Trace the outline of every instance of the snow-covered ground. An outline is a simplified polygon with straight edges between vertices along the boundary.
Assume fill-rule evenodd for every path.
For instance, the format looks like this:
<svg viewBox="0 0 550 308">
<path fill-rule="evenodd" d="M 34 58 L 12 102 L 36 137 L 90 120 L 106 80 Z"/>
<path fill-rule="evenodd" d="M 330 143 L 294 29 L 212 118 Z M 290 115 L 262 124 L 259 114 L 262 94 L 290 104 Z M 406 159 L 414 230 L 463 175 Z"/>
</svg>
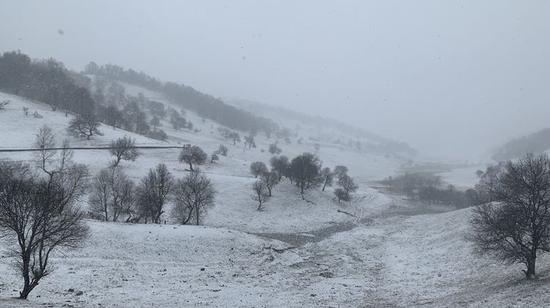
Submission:
<svg viewBox="0 0 550 308">
<path fill-rule="evenodd" d="M 232 146 L 217 134 L 217 124 L 188 113 L 199 132 L 175 131 L 164 125 L 170 140 L 161 142 L 102 125 L 103 135 L 86 142 L 68 136 L 65 130 L 71 117 L 52 111 L 48 106 L 0 93 L 0 101 L 8 98 L 11 102 L 6 111 L 0 112 L 0 148 L 30 147 L 38 128 L 45 124 L 53 128 L 60 140 L 68 137 L 74 145 L 108 144 L 112 139 L 126 135 L 136 138 L 137 144 L 198 144 L 210 154 L 221 144 L 229 146 L 229 155 L 200 168 L 212 179 L 217 191 L 216 204 L 205 217 L 205 226 L 174 226 L 168 216 L 164 225 L 136 225 L 87 221 L 92 235 L 81 249 L 56 255 L 53 261 L 56 270 L 32 293 L 28 302 L 12 300 L 20 286 L 19 279 L 9 264 L 6 252 L 0 253 L 0 307 L 263 307 L 464 307 L 539 307 L 550 301 L 548 284 L 550 260 L 540 260 L 541 279 L 534 282 L 523 281 L 520 267 L 506 267 L 492 260 L 474 256 L 466 237 L 470 213 L 469 209 L 442 213 L 442 209 L 410 204 L 398 197 L 384 194 L 368 186 L 370 182 L 395 173 L 401 163 L 397 160 L 353 151 L 329 144 L 323 144 L 318 153 L 326 166 L 347 165 L 360 186 L 357 202 L 341 206 L 332 199 L 331 190 L 310 192 L 305 196 L 310 202 L 303 201 L 293 186 L 285 182 L 277 186 L 264 211 L 257 211 L 249 186 L 256 180 L 247 172 L 251 162 L 259 160 L 267 163 L 271 156 L 266 149 L 273 141 L 261 136 L 257 139 L 258 149 L 244 150 L 242 145 Z M 161 162 L 166 163 L 175 177 L 183 177 L 186 167 L 177 161 L 178 150 L 145 150 L 136 162 L 122 162 L 122 167 L 135 181 L 145 175 L 148 169 Z M 76 151 L 75 160 L 88 164 L 93 174 L 111 161 L 107 151 Z M 285 155 L 292 157 L 305 151 L 314 152 L 313 143 L 279 144 Z M 444 175 L 445 179 L 458 186 L 469 184 L 470 169 Z M 0 153 L 0 159 L 30 160 L 33 155 L 24 153 Z M 43 115 L 41 120 L 23 116 L 23 105 Z M 147 96 L 162 102 L 162 97 L 142 91 Z"/>
</svg>

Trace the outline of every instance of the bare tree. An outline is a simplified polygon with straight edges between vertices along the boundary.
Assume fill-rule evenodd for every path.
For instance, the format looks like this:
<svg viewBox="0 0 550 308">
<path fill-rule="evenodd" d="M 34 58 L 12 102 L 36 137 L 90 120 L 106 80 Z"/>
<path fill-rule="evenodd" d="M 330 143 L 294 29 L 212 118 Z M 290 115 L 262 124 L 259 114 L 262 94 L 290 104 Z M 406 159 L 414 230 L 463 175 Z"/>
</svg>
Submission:
<svg viewBox="0 0 550 308">
<path fill-rule="evenodd" d="M 253 190 L 252 198 L 253 200 L 258 202 L 258 207 L 257 209 L 258 211 L 262 210 L 262 207 L 264 203 L 268 200 L 269 196 L 268 189 L 266 183 L 262 180 L 258 180 L 252 184 L 252 192 Z"/>
<path fill-rule="evenodd" d="M 118 221 L 120 215 L 126 214 L 131 216 L 135 200 L 134 194 L 135 190 L 134 184 L 122 170 L 118 168 L 111 167 L 102 170 L 96 175 L 92 181 L 92 190 L 89 195 L 89 202 L 92 212 L 97 215 L 102 217 L 103 221 Z"/>
<path fill-rule="evenodd" d="M 546 154 L 535 156 L 530 154 L 516 162 L 507 162 L 502 173 L 496 175 L 495 182 L 490 191 L 493 200 L 498 202 L 481 205 L 475 208 L 471 222 L 473 232 L 472 238 L 479 253 L 492 255 L 508 263 L 522 263 L 527 267 L 524 271 L 527 279 L 535 278 L 536 274 L 536 260 L 539 252 L 548 252 L 550 248 L 550 160 Z"/>
<path fill-rule="evenodd" d="M 193 218 L 196 225 L 200 225 L 201 217 L 207 208 L 214 204 L 215 196 L 215 191 L 211 182 L 207 177 L 198 171 L 193 171 L 183 178 L 177 181 L 174 190 L 174 194 L 175 204 L 173 210 L 173 214 L 180 224 L 188 224 Z"/>
<path fill-rule="evenodd" d="M 250 171 L 252 175 L 256 178 L 261 175 L 268 172 L 268 169 L 265 163 L 257 161 L 258 162 L 253 162 L 250 166 Z"/>
<path fill-rule="evenodd" d="M 111 191 L 110 189 L 111 197 L 112 219 L 114 222 L 118 221 L 120 215 L 128 215 L 127 220 L 128 221 L 132 219 L 133 210 L 136 198 L 135 197 L 135 184 L 122 170 L 115 168 L 112 173 Z"/>
<path fill-rule="evenodd" d="M 46 173 L 51 174 L 50 168 L 57 151 L 48 150 L 56 146 L 56 139 L 55 135 L 50 127 L 45 125 L 40 128 L 38 133 L 35 138 L 35 141 L 33 145 L 36 148 L 41 149 L 41 151 L 35 152 L 35 159 L 37 162 L 37 167 Z"/>
<path fill-rule="evenodd" d="M 0 168 L 0 234 L 8 240 L 13 240 L 13 255 L 18 259 L 15 263 L 23 279 L 23 286 L 19 297 L 24 300 L 44 277 L 48 276 L 52 271 L 50 257 L 53 252 L 62 248 L 74 248 L 80 245 L 88 234 L 88 227 L 82 222 L 83 216 L 75 204 L 84 191 L 87 169 L 81 165 L 72 165 L 50 177 L 41 178 L 33 174 L 28 166 L 20 164 L 8 163 L 1 163 Z"/>
<path fill-rule="evenodd" d="M 208 155 L 199 147 L 194 145 L 187 144 L 183 147 L 181 152 L 179 156 L 179 161 L 187 163 L 189 166 L 190 171 L 194 171 L 193 164 L 200 165 L 205 163 Z"/>
<path fill-rule="evenodd" d="M 123 138 L 119 138 L 111 142 L 110 148 L 110 152 L 113 157 L 114 155 L 114 160 L 112 164 L 113 167 L 117 167 L 121 160 L 131 161 L 135 161 L 140 154 L 138 150 L 136 149 L 135 144 L 135 140 L 129 137 L 125 136 Z"/>
<path fill-rule="evenodd" d="M 261 181 L 263 181 L 268 191 L 268 196 L 271 197 L 272 195 L 272 191 L 273 187 L 277 185 L 280 181 L 279 175 L 275 172 L 274 171 L 272 172 L 266 172 L 261 174 Z"/>
<path fill-rule="evenodd" d="M 91 191 L 89 195 L 89 199 L 90 209 L 94 214 L 101 217 L 105 221 L 109 221 L 110 217 L 109 213 L 110 209 L 109 209 L 111 202 L 112 171 L 108 169 L 102 169 L 92 180 L 91 187 Z"/>
<path fill-rule="evenodd" d="M 334 175 L 330 169 L 331 168 L 326 167 L 321 170 L 321 175 L 323 179 L 323 184 L 322 191 L 325 191 L 326 186 L 332 186 Z"/>
<path fill-rule="evenodd" d="M 85 116 L 78 115 L 77 117 L 70 121 L 69 126 L 67 129 L 73 136 L 81 138 L 84 137 L 89 141 L 93 135 L 102 135 L 99 129 L 100 123 L 95 116 L 91 115 Z"/>
<path fill-rule="evenodd" d="M 160 218 L 164 211 L 164 206 L 172 189 L 173 183 L 173 178 L 165 164 L 159 164 L 156 168 L 150 169 L 148 175 L 142 179 L 136 193 L 137 197 L 138 215 L 145 219 L 145 223 L 150 218 L 153 223 L 160 223 Z"/>
</svg>

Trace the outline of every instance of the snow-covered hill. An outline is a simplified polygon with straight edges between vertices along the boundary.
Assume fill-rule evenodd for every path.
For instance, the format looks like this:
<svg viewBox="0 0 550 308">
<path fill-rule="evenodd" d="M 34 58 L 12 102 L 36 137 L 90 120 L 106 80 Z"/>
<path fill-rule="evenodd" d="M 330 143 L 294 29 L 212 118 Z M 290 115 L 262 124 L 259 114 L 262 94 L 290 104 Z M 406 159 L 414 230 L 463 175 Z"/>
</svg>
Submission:
<svg viewBox="0 0 550 308">
<path fill-rule="evenodd" d="M 248 172 L 252 161 L 269 161 L 268 145 L 275 141 L 259 134 L 256 148 L 249 150 L 227 142 L 217 132 L 218 124 L 186 112 L 199 131 L 173 130 L 164 122 L 162 128 L 169 136 L 166 143 L 103 125 L 99 128 L 104 134 L 88 141 L 70 137 L 65 130 L 72 116 L 52 110 L 49 106 L 0 92 L 0 101 L 10 100 L 6 111 L 0 111 L 0 148 L 29 148 L 42 124 L 52 127 L 59 141 L 68 137 L 72 145 L 102 145 L 127 134 L 141 145 L 197 144 L 211 154 L 221 143 L 228 146 L 229 154 L 216 163 L 200 167 L 211 178 L 217 191 L 216 205 L 209 210 L 202 227 L 172 225 L 168 214 L 164 218 L 166 225 L 139 225 L 87 221 L 92 235 L 82 249 L 59 255 L 54 258 L 55 270 L 31 295 L 29 303 L 8 299 L 18 294 L 19 278 L 9 265 L 5 249 L 0 255 L 0 307 L 62 306 L 85 307 L 185 307 L 189 306 L 240 307 L 385 307 L 540 306 L 550 300 L 547 284 L 543 283 L 549 274 L 542 269 L 540 282 L 522 283 L 520 268 L 503 266 L 491 260 L 475 257 L 465 237 L 468 231 L 469 209 L 440 214 L 443 208 L 430 208 L 408 203 L 397 196 L 386 195 L 368 186 L 371 182 L 393 174 L 402 163 L 400 159 L 324 144 L 317 151 L 311 142 L 280 144 L 284 155 L 292 157 L 305 151 L 316 152 L 326 166 L 347 165 L 360 186 L 357 201 L 351 204 L 340 205 L 333 200 L 331 190 L 308 192 L 308 203 L 301 199 L 295 187 L 286 182 L 277 186 L 264 211 L 257 211 L 249 187 L 255 180 Z M 143 150 L 136 162 L 122 162 L 122 167 L 136 182 L 158 163 L 165 163 L 177 179 L 185 174 L 185 166 L 178 162 L 178 149 Z M 75 160 L 87 164 L 93 174 L 108 165 L 111 156 L 104 150 L 75 151 Z M 125 84 L 127 93 L 143 93 L 146 97 L 171 105 L 160 94 Z M 0 159 L 31 160 L 32 153 L 0 153 Z M 549 267 L 549 260 L 541 260 L 541 269 Z M 29 108 L 30 116 L 24 116 L 23 107 Z M 43 118 L 32 117 L 36 110 Z"/>
</svg>

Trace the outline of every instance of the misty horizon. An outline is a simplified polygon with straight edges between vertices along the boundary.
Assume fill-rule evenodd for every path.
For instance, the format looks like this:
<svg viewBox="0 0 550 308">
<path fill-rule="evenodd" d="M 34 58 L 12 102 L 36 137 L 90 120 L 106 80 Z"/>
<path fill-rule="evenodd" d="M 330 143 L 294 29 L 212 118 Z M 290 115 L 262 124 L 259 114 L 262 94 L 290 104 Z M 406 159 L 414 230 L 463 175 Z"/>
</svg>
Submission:
<svg viewBox="0 0 550 308">
<path fill-rule="evenodd" d="M 85 2 L 57 1 L 0 3 L 0 16 L 5 24 L 0 30 L 2 51 L 20 50 L 36 58 L 54 57 L 72 69 L 81 69 L 90 61 L 116 64 L 143 71 L 164 81 L 180 82 L 217 97 L 252 100 L 311 114 L 335 118 L 396 140 L 407 142 L 428 156 L 436 156 L 477 158 L 502 142 L 546 127 L 550 93 L 543 80 L 550 72 L 550 44 L 545 38 L 550 29 L 546 12 L 550 11 L 549 2 L 473 1 L 423 1 L 411 3 L 388 1 L 347 1 L 336 6 L 330 2 L 310 1 L 295 3 L 240 1 L 231 3 L 194 1 L 150 3 L 145 1 L 134 1 L 131 5 L 106 1 Z"/>
<path fill-rule="evenodd" d="M 2 0 L 0 8 L 0 308 L 59 307 L 450 307 L 550 307 L 550 72 L 550 1 L 474 0 L 300 0 L 174 0 L 146 1 Z"/>
</svg>

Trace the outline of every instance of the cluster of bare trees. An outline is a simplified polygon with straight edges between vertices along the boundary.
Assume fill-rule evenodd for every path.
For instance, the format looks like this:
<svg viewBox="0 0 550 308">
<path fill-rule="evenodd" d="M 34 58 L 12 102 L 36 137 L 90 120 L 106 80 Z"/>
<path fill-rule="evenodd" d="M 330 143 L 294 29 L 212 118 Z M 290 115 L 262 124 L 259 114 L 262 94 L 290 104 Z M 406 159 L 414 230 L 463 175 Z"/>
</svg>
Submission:
<svg viewBox="0 0 550 308">
<path fill-rule="evenodd" d="M 175 180 L 165 164 L 160 164 L 149 170 L 148 174 L 136 185 L 122 170 L 119 166 L 121 159 L 134 160 L 139 154 L 135 149 L 133 140 L 126 137 L 112 142 L 111 154 L 115 157 L 113 163 L 107 168 L 100 171 L 94 178 L 92 182 L 92 190 L 89 196 L 90 209 L 93 216 L 105 221 L 118 221 L 123 216 L 126 222 L 161 223 L 161 218 L 166 211 L 166 205 L 173 200 L 174 206 L 172 214 L 180 224 L 194 223 L 199 224 L 201 216 L 214 201 L 215 191 L 210 180 L 197 169 L 193 169 L 193 165 L 202 164 L 206 160 L 207 156 L 201 148 L 197 146 L 185 145 L 180 154 L 180 161 L 185 162 L 190 166 L 190 173 L 182 179 Z"/>
<path fill-rule="evenodd" d="M 546 154 L 536 156 L 528 155 L 514 162 L 508 162 L 490 170 L 490 174 L 481 180 L 480 184 L 490 197 L 491 202 L 480 205 L 474 208 L 471 224 L 473 232 L 471 236 L 479 253 L 491 255 L 496 257 L 507 263 L 519 263 L 525 265 L 524 273 L 528 279 L 534 278 L 536 274 L 536 261 L 539 254 L 550 251 L 550 160 Z"/>
<path fill-rule="evenodd" d="M 301 197 L 305 200 L 305 192 L 310 189 L 316 188 L 322 186 L 324 192 L 327 186 L 332 186 L 335 178 L 337 179 L 337 183 L 340 187 L 334 190 L 335 197 L 339 202 L 352 200 L 352 194 L 356 191 L 358 187 L 353 180 L 347 173 L 348 169 L 344 166 L 336 166 L 332 172 L 330 168 L 323 168 L 320 160 L 316 155 L 309 153 L 303 153 L 290 161 L 285 155 L 271 157 L 270 163 L 271 167 L 270 171 L 264 162 L 253 162 L 250 166 L 250 172 L 258 179 L 252 186 L 252 199 L 258 202 L 258 210 L 261 210 L 264 204 L 272 195 L 272 189 L 285 177 L 293 184 L 297 186 L 300 192 Z"/>
<path fill-rule="evenodd" d="M 135 185 L 123 171 L 119 168 L 112 166 L 102 170 L 92 179 L 91 186 L 91 191 L 89 198 L 90 211 L 98 218 L 105 221 L 118 221 L 121 216 L 127 215 L 126 222 L 131 221 L 134 212 L 135 194 Z"/>
</svg>

